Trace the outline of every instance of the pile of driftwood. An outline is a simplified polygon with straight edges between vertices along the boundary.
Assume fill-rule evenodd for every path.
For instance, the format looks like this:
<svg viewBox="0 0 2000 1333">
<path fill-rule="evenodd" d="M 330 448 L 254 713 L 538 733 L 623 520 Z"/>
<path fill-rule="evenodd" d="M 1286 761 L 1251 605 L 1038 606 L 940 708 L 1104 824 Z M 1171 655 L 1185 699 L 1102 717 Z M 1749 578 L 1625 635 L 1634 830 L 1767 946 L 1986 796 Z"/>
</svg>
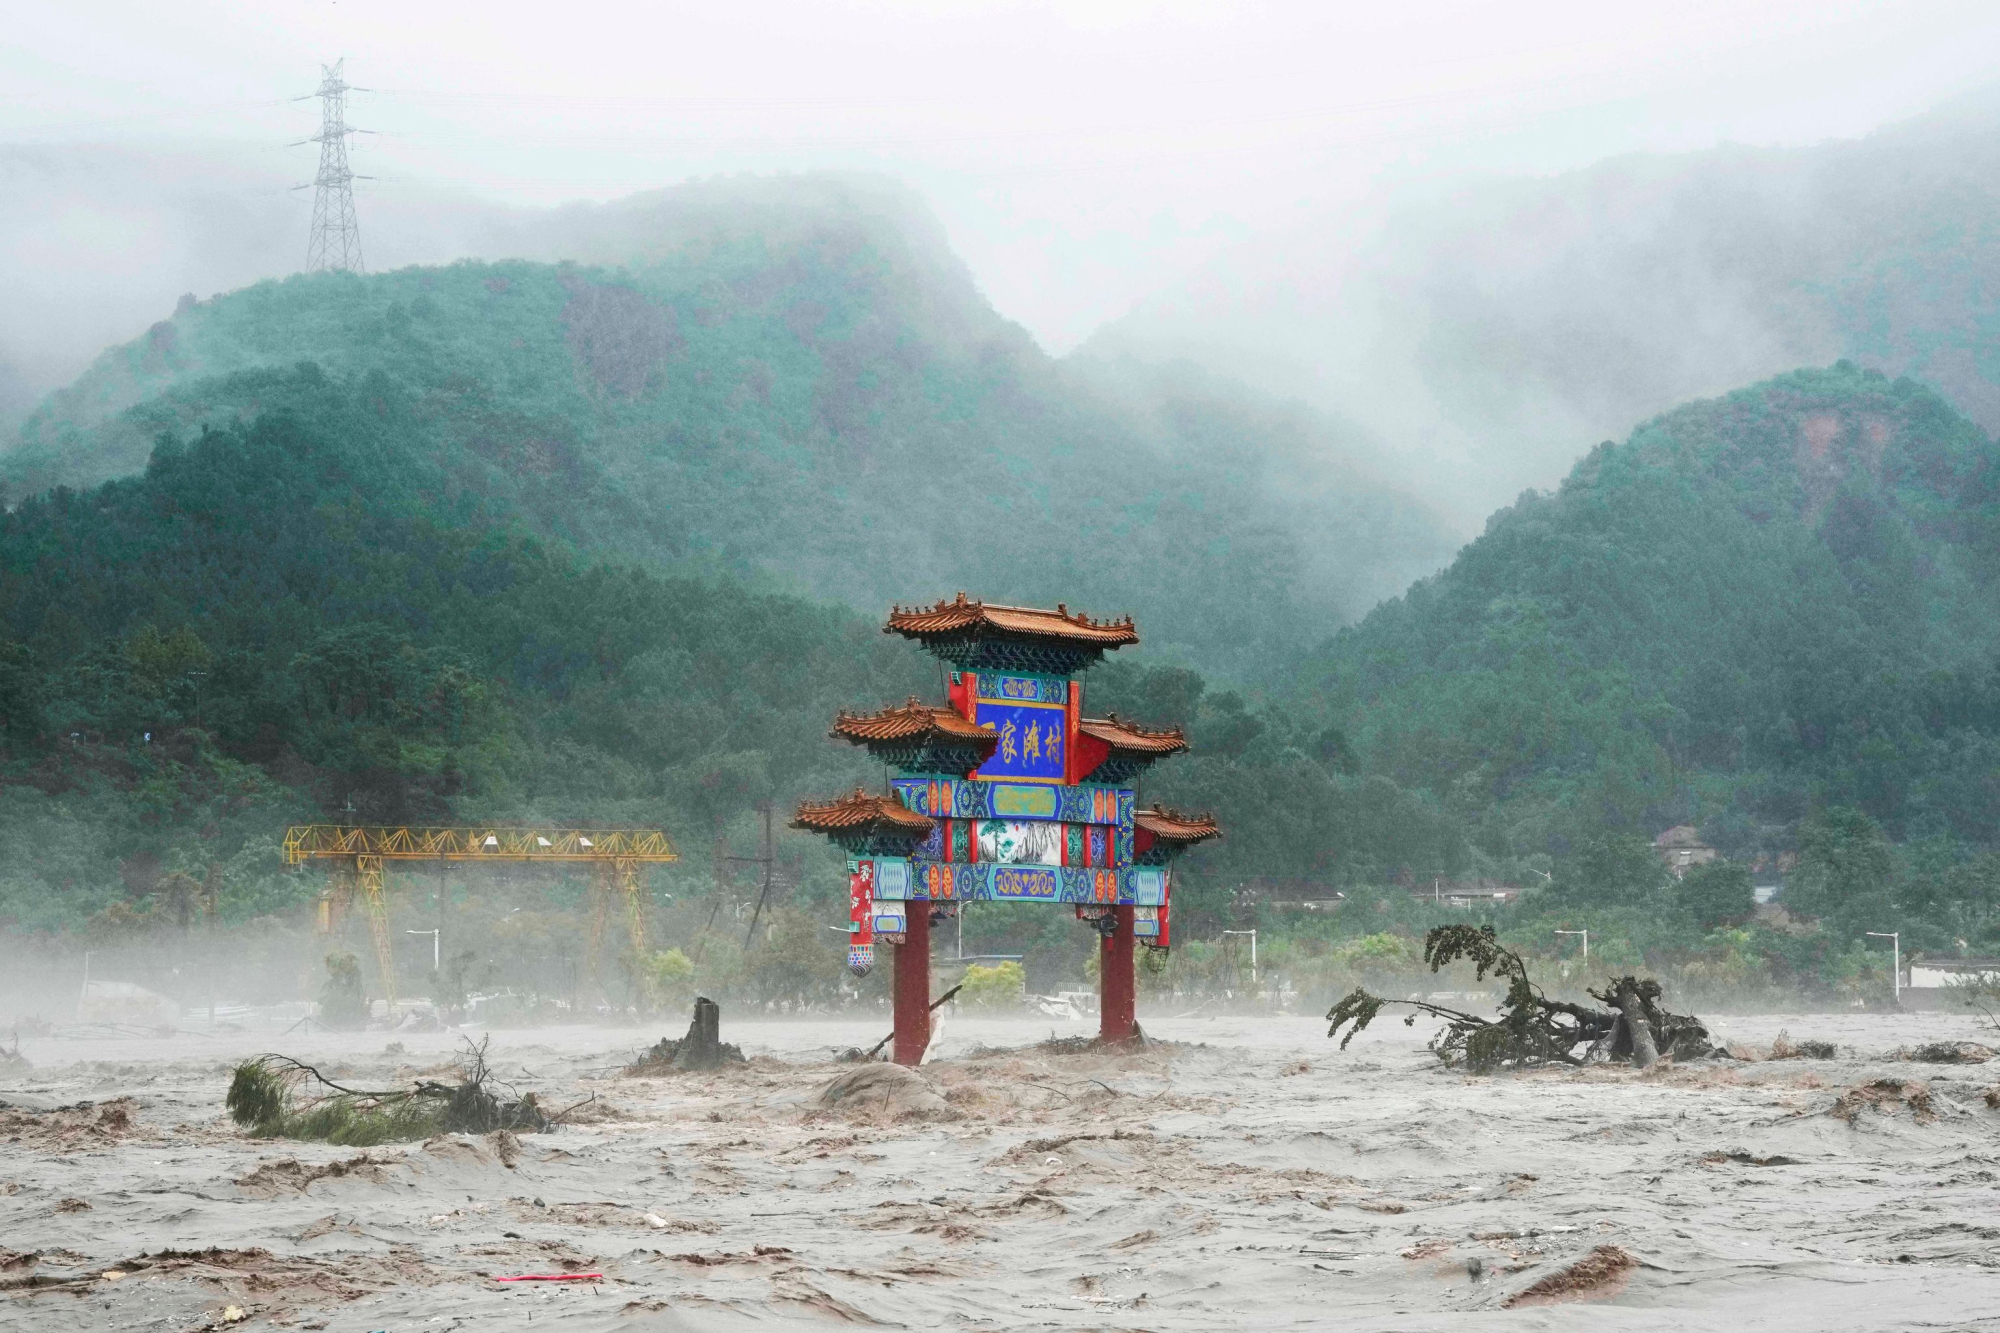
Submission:
<svg viewBox="0 0 2000 1333">
<path fill-rule="evenodd" d="M 1550 1063 L 1580 1065 L 1592 1059 L 1627 1062 L 1644 1069 L 1663 1056 L 1683 1061 L 1714 1053 L 1706 1028 L 1697 1018 L 1669 1013 L 1660 1003 L 1661 988 L 1656 980 L 1628 976 L 1612 979 L 1603 989 L 1585 992 L 1608 1008 L 1601 1010 L 1547 997 L 1533 984 L 1521 956 L 1499 944 L 1491 926 L 1450 925 L 1432 929 L 1425 937 L 1424 957 L 1433 972 L 1462 959 L 1473 962 L 1480 982 L 1492 975 L 1508 983 L 1497 1018 L 1488 1019 L 1424 1000 L 1388 1001 L 1358 988 L 1329 1010 L 1329 1038 L 1347 1027 L 1342 1048 L 1388 1004 L 1408 1006 L 1407 1025 L 1423 1012 L 1446 1021 L 1428 1045 L 1444 1063 L 1478 1073 Z"/>
<path fill-rule="evenodd" d="M 245 1061 L 235 1069 L 225 1102 L 233 1121 L 259 1136 L 317 1140 L 356 1147 L 420 1139 L 447 1132 L 482 1134 L 498 1130 L 538 1132 L 552 1128 L 562 1117 L 545 1115 L 532 1092 L 502 1099 L 489 1086 L 493 1081 L 486 1060 L 487 1043 L 468 1044 L 455 1084 L 422 1079 L 406 1090 L 372 1091 L 343 1087 L 312 1066 L 287 1056 L 268 1054 Z"/>
</svg>

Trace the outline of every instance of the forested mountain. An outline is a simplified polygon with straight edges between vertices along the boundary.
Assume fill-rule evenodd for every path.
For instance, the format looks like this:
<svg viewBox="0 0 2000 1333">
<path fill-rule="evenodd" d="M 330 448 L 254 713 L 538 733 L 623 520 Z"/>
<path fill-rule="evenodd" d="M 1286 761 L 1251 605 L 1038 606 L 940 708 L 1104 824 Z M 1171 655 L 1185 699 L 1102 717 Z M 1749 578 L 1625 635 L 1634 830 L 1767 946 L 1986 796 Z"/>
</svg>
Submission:
<svg viewBox="0 0 2000 1333">
<path fill-rule="evenodd" d="M 1179 917 L 1195 939 L 1225 924 L 1232 889 L 1247 880 L 1343 885 L 1370 893 L 1440 875 L 1554 870 L 1555 892 L 1627 905 L 1633 918 L 1587 918 L 1651 949 L 1693 947 L 1703 926 L 1744 911 L 1745 879 L 1679 902 L 1639 842 L 1668 823 L 1692 819 L 1738 863 L 1800 848 L 1795 901 L 1856 929 L 1884 892 L 1937 942 L 1993 938 L 2000 893 L 1991 846 L 2000 797 L 2000 694 L 1995 671 L 2000 474 L 1991 440 L 1923 387 L 1843 366 L 1793 375 L 1670 414 L 1592 452 L 1557 493 L 1523 497 L 1448 569 L 1334 637 L 1278 701 L 1262 707 L 1144 649 L 1090 674 L 1091 709 L 1190 726 L 1196 751 L 1146 779 L 1144 798 L 1218 813 L 1229 835 L 1185 864 Z M 0 918 L 35 928 L 151 917 L 178 883 L 215 885 L 227 920 L 298 904 L 313 885 L 279 872 L 276 832 L 293 820 L 582 819 L 664 824 L 689 855 L 670 881 L 705 890 L 711 839 L 754 837 L 755 808 L 872 779 L 865 763 L 823 734 L 834 709 L 935 692 L 928 660 L 878 633 L 876 616 L 581 558 L 515 509 L 519 478 L 482 480 L 436 443 L 429 398 L 376 371 L 348 381 L 312 366 L 240 376 L 269 405 L 244 421 L 164 433 L 140 476 L 22 501 L 0 523 Z M 781 847 L 801 902 L 837 896 L 837 869 L 820 845 Z M 1850 962 L 1840 933 L 1814 935 L 1795 974 L 1824 978 Z M 1361 913 L 1328 928 L 1365 932 L 1401 918 Z M 574 523 L 592 522 L 590 488 L 579 485 Z"/>
<path fill-rule="evenodd" d="M 1580 446 L 1695 397 L 1718 394 L 1787 369 L 1842 359 L 1927 382 L 1987 430 L 2000 429 L 2000 350 L 1991 315 L 2000 259 L 2000 98 L 1994 91 L 1859 139 L 1790 148 L 1723 147 L 1689 154 L 1628 156 L 1552 177 L 1458 181 L 1417 188 L 1265 238 L 1106 328 L 1080 354 L 1188 359 L 1356 420 L 1433 488 L 1425 493 L 1473 521 L 1527 486 L 1549 486 L 1568 469 Z"/>
<path fill-rule="evenodd" d="M 292 404 L 243 424 L 163 441 L 140 477 L 24 501 L 0 522 L 0 741 L 5 750 L 0 915 L 30 927 L 77 923 L 120 904 L 140 904 L 174 873 L 217 886 L 226 919 L 290 904 L 312 887 L 279 875 L 275 840 L 287 822 L 326 816 L 354 821 L 545 820 L 664 824 L 693 849 L 761 801 L 848 783 L 863 774 L 848 755 L 815 741 L 834 707 L 919 687 L 924 676 L 858 617 L 791 599 L 584 564 L 531 536 L 488 501 L 456 491 L 421 450 L 422 403 L 382 381 L 349 390 L 310 370 L 268 377 Z"/>
<path fill-rule="evenodd" d="M 1567 847 L 1604 829 L 1648 836 L 1684 819 L 1740 860 L 1793 848 L 1812 809 L 1857 809 L 1897 839 L 1971 851 L 1994 846 L 2000 822 L 2000 450 L 1931 389 L 1845 364 L 1797 372 L 1653 419 L 1622 444 L 1600 444 L 1553 493 L 1531 493 L 1498 514 L 1453 565 L 1334 637 L 1310 673 L 1301 698 L 1348 734 L 1365 769 L 1435 795 L 1488 854 Z"/>
<path fill-rule="evenodd" d="M 8 464 L 14 499 L 0 534 L 0 919 L 56 927 L 144 912 L 174 883 L 216 884 L 232 919 L 297 902 L 310 888 L 278 874 L 275 832 L 294 819 L 584 819 L 665 824 L 690 853 L 675 882 L 705 891 L 708 847 L 754 836 L 754 809 L 868 779 L 867 767 L 823 735 L 832 711 L 934 690 L 924 659 L 876 633 L 883 605 L 956 590 L 1139 617 L 1147 645 L 1091 673 L 1089 703 L 1150 723 L 1189 722 L 1196 752 L 1147 778 L 1145 797 L 1218 814 L 1229 836 L 1187 861 L 1178 903 L 1191 939 L 1221 927 L 1243 882 L 1339 884 L 1373 893 L 1447 874 L 1550 875 L 1550 905 L 1675 902 L 1650 949 L 1681 946 L 1748 909 L 1742 866 L 1801 851 L 1794 902 L 1854 930 L 1887 892 L 1939 941 L 2000 939 L 2000 459 L 1988 434 L 1927 387 L 1842 362 L 1680 408 L 1590 452 L 1556 491 L 1525 494 L 1449 567 L 1335 634 L 1341 619 L 1435 551 L 1435 527 L 1376 481 L 1349 428 L 1178 367 L 1097 358 L 1088 375 L 1050 363 L 989 311 L 939 248 L 837 198 L 799 211 L 687 208 L 624 268 L 518 261 L 287 280 L 187 306 L 41 407 Z M 1641 840 L 1685 819 L 1735 859 L 1739 878 L 1679 901 Z M 838 893 L 828 853 L 787 840 L 782 854 L 805 900 Z M 1833 931 L 1790 968 L 1826 976 L 1846 937 Z"/>
<path fill-rule="evenodd" d="M 315 886 L 279 870 L 277 840 L 287 822 L 602 821 L 666 826 L 687 857 L 676 873 L 705 892 L 716 838 L 754 839 L 757 805 L 832 793 L 878 776 L 859 753 L 825 738 L 834 711 L 936 693 L 935 663 L 879 631 L 879 616 L 586 560 L 530 530 L 501 469 L 484 485 L 459 456 L 437 452 L 432 399 L 374 370 L 350 382 L 309 367 L 243 373 L 234 391 L 267 406 L 250 420 L 162 434 L 143 473 L 81 493 L 63 489 L 18 503 L 0 522 L 0 921 L 41 928 L 149 917 L 176 883 L 214 886 L 225 921 L 297 905 Z M 1187 669 L 1124 663 L 1092 679 L 1091 705 L 1190 723 L 1200 749 L 1190 792 L 1219 793 L 1245 834 L 1188 904 L 1192 915 L 1226 900 L 1228 875 L 1390 872 L 1447 866 L 1460 843 L 1424 800 L 1298 751 L 1291 733 Z M 816 839 L 786 839 L 780 852 L 803 900 L 839 898 L 838 860 Z"/>
<path fill-rule="evenodd" d="M 439 488 L 501 505 L 533 530 L 583 550 L 678 572 L 746 577 L 761 587 L 840 599 L 872 613 L 893 600 L 968 587 L 994 598 L 1100 606 L 1138 614 L 1154 641 L 1206 666 L 1249 678 L 1444 560 L 1448 547 L 1425 507 L 1374 482 L 1349 439 L 1303 410 L 1281 409 L 1185 375 L 1100 386 L 1052 363 L 987 306 L 917 205 L 825 179 L 700 185 L 581 214 L 565 227 L 590 252 L 625 256 L 623 267 L 513 262 L 294 278 L 183 306 L 137 341 L 114 350 L 32 416 L 4 467 L 14 497 L 136 471 L 159 432 L 253 418 L 293 401 L 304 361 L 338 384 L 409 400 L 409 446 L 429 462 Z"/>
</svg>

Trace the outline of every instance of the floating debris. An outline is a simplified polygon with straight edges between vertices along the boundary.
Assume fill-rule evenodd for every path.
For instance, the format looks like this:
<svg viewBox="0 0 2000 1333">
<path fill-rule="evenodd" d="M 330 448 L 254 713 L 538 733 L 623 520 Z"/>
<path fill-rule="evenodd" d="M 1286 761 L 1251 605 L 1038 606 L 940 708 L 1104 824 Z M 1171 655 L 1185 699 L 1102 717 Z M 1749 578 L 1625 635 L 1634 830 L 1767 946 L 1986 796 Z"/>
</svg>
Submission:
<svg viewBox="0 0 2000 1333">
<path fill-rule="evenodd" d="M 1917 1124 L 1929 1124 L 1940 1118 L 1940 1111 L 1927 1083 L 1919 1080 L 1883 1078 L 1850 1087 L 1840 1093 L 1827 1113 L 1851 1125 L 1869 1109 L 1886 1116 L 1894 1116 L 1907 1106 Z"/>
<path fill-rule="evenodd" d="M 1502 1302 L 1503 1308 L 1560 1303 L 1609 1297 L 1621 1290 L 1639 1261 L 1629 1252 L 1616 1245 L 1601 1245 L 1575 1263 L 1530 1285 Z"/>
<path fill-rule="evenodd" d="M 1832 1059 L 1837 1057 L 1837 1049 L 1833 1041 L 1807 1040 L 1796 1043 L 1791 1042 L 1787 1031 L 1781 1030 L 1773 1042 L 1770 1058 L 1774 1060 L 1795 1059 Z"/>
<path fill-rule="evenodd" d="M 1939 1064 L 1973 1064 L 1984 1063 L 1994 1058 L 1996 1050 L 1983 1044 L 1967 1041 L 1942 1041 L 1924 1044 L 1911 1048 L 1900 1049 L 1894 1053 L 1894 1058 L 1906 1061 Z"/>
</svg>

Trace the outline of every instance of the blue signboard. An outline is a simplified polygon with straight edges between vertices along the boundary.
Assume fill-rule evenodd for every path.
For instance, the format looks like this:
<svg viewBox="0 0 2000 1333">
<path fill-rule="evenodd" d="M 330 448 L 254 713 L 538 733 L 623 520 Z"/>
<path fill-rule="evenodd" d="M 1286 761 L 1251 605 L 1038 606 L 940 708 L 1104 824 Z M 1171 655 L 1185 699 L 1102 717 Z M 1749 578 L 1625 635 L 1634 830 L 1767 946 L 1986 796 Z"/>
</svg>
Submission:
<svg viewBox="0 0 2000 1333">
<path fill-rule="evenodd" d="M 1042 697 L 1055 692 L 1044 688 L 1045 683 L 1035 678 L 988 675 L 977 675 L 973 721 L 999 736 L 991 757 L 978 769 L 980 778 L 1058 784 L 1065 778 L 1066 704 Z"/>
</svg>

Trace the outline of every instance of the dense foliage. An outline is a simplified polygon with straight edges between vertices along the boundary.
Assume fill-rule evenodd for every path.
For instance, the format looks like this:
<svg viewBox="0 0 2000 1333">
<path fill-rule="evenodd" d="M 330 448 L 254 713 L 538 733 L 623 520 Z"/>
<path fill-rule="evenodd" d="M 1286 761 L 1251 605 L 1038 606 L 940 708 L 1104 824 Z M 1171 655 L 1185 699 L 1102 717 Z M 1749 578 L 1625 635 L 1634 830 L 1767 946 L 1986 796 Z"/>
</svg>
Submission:
<svg viewBox="0 0 2000 1333">
<path fill-rule="evenodd" d="M 62 489 L 20 504 L 0 522 L 0 726 L 7 868 L 0 872 L 0 915 L 27 929 L 86 927 L 106 938 L 184 926 L 211 910 L 225 923 L 294 910 L 318 890 L 318 877 L 279 868 L 277 837 L 287 822 L 599 821 L 664 825 L 686 859 L 655 878 L 661 940 L 687 942 L 716 919 L 704 898 L 731 867 L 714 856 L 756 854 L 762 803 L 784 815 L 800 796 L 829 794 L 872 776 L 863 756 L 825 738 L 834 711 L 936 692 L 936 665 L 913 646 L 881 636 L 877 619 L 733 586 L 590 562 L 533 533 L 508 500 L 464 486 L 428 444 L 423 402 L 381 375 L 350 386 L 307 367 L 253 376 L 277 406 L 249 422 L 161 437 L 143 474 L 82 494 Z M 1187 897 L 1190 929 L 1220 928 L 1233 875 L 1385 877 L 1407 867 L 1444 872 L 1463 856 L 1429 801 L 1355 772 L 1337 742 L 1300 752 L 1235 692 L 1213 690 L 1191 669 L 1108 663 L 1088 683 L 1091 707 L 1193 724 L 1187 791 L 1218 794 L 1233 837 Z M 645 978 L 665 998 L 691 985 L 817 1003 L 837 993 L 841 959 L 823 935 L 843 896 L 837 856 L 817 839 L 780 836 L 780 891 L 759 951 L 708 941 L 698 962 L 661 957 Z M 469 882 L 457 888 L 454 956 L 436 984 L 457 991 L 524 976 L 575 993 L 581 884 L 533 882 L 513 894 Z M 1028 950 L 1039 969 L 1079 967 L 1088 939 L 1065 914 L 1029 910 L 975 920 L 973 938 Z M 408 870 L 420 896 L 437 886 Z"/>
<path fill-rule="evenodd" d="M 1448 556 L 1449 544 L 1422 506 L 1365 479 L 1331 427 L 1182 375 L 1083 378 L 1054 364 L 983 302 L 958 264 L 930 255 L 909 227 L 830 208 L 778 227 L 743 199 L 745 219 L 678 231 L 623 268 L 514 262 L 297 277 L 194 303 L 98 363 L 32 417 L 4 468 L 13 495 L 97 482 L 142 468 L 156 436 L 261 414 L 290 400 L 285 371 L 310 360 L 333 381 L 403 397 L 413 446 L 432 462 L 445 507 L 502 502 L 533 530 L 590 551 L 678 573 L 729 574 L 769 589 L 844 601 L 871 616 L 888 604 L 976 589 L 990 598 L 1137 613 L 1153 641 L 1239 676 L 1258 676 Z"/>
<path fill-rule="evenodd" d="M 24 925 L 74 923 L 177 871 L 203 882 L 219 872 L 222 913 L 241 918 L 302 891 L 274 877 L 276 836 L 286 821 L 330 814 L 352 821 L 539 820 L 662 823 L 694 845 L 759 803 L 854 781 L 866 768 L 819 739 L 834 707 L 917 688 L 926 676 L 855 616 L 791 599 L 588 563 L 531 537 L 483 503 L 437 499 L 446 482 L 411 445 L 420 408 L 385 383 L 349 391 L 302 370 L 288 387 L 301 407 L 158 446 L 144 475 L 81 495 L 63 490 L 22 503 L 0 523 L 0 622 L 6 637 L 0 693 L 8 758 L 0 910 Z"/>
</svg>

